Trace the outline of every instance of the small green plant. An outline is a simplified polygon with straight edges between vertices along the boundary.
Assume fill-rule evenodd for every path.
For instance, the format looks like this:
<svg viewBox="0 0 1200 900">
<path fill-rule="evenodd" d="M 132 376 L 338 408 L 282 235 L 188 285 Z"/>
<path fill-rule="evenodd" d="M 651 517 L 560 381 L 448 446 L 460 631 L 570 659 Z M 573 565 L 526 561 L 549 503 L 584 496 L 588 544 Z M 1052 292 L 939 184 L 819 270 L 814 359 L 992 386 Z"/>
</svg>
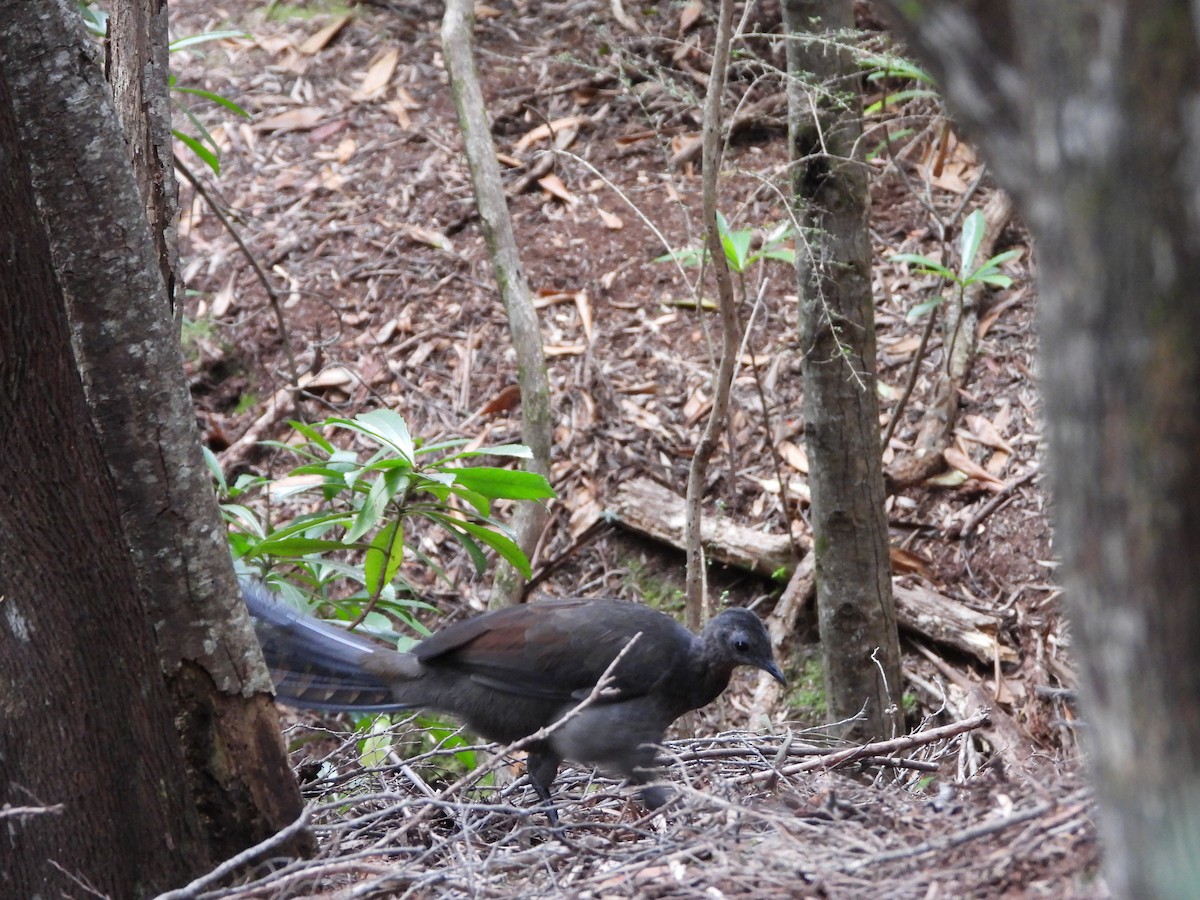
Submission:
<svg viewBox="0 0 1200 900">
<path fill-rule="evenodd" d="M 733 231 L 724 215 L 717 212 L 718 231 L 727 263 L 734 274 L 745 275 L 753 265 L 763 260 L 772 259 L 794 264 L 795 250 L 787 245 L 793 234 L 790 224 L 784 223 L 777 226 L 764 236 L 760 245 L 754 249 L 754 239 L 758 229 L 749 228 Z M 656 258 L 655 262 L 674 261 L 685 266 L 698 266 L 708 259 L 707 247 L 690 247 L 671 252 Z"/>
<path fill-rule="evenodd" d="M 376 410 L 350 418 L 334 417 L 317 424 L 290 423 L 301 439 L 298 444 L 265 443 L 298 455 L 304 462 L 279 481 L 246 474 L 229 484 L 210 450 L 205 459 L 215 480 L 235 564 L 240 574 L 257 576 L 298 606 L 328 605 L 342 619 L 357 618 L 373 607 L 391 613 L 420 634 L 428 634 L 414 613 L 427 608 L 397 571 L 406 557 L 404 520 L 420 516 L 438 524 L 464 546 L 479 572 L 485 570 L 489 548 L 528 577 L 531 568 L 507 526 L 492 517 L 492 503 L 497 500 L 540 500 L 556 496 L 546 479 L 538 474 L 489 466 L 466 466 L 465 461 L 486 456 L 530 459 L 532 453 L 522 445 L 513 444 L 461 451 L 466 439 L 425 446 L 411 436 L 404 418 L 391 410 Z M 392 727 L 397 718 L 384 713 L 354 716 L 360 764 L 368 768 L 385 764 L 394 752 Z M 426 734 L 426 742 L 448 754 L 447 771 L 470 771 L 477 763 L 468 741 L 438 719 L 421 716 L 416 722 Z M 277 528 L 250 503 L 262 495 L 272 502 L 308 495 L 317 500 L 317 508 Z M 388 616 L 370 611 L 363 620 L 366 630 L 404 649 L 416 642 L 412 636 L 395 634 Z M 357 451 L 337 448 L 324 432 L 347 431 L 368 448 L 365 460 Z M 349 581 L 358 588 L 348 599 L 330 605 L 333 585 Z M 445 578 L 432 560 L 425 560 Z"/>
<path fill-rule="evenodd" d="M 266 443 L 299 456 L 304 462 L 279 481 L 245 474 L 228 484 L 211 452 L 206 457 L 218 488 L 222 512 L 229 528 L 229 543 L 239 572 L 256 576 L 302 608 L 329 601 L 335 583 L 349 581 L 359 589 L 336 607 L 341 618 L 353 618 L 368 604 L 390 611 L 419 629 L 412 611 L 427 607 L 398 573 L 408 552 L 423 559 L 441 574 L 435 563 L 404 544 L 405 520 L 416 516 L 436 523 L 464 547 L 480 573 L 487 568 L 489 549 L 529 577 L 530 565 L 507 526 L 491 516 L 495 500 L 539 500 L 556 496 L 546 479 L 538 474 L 498 467 L 463 465 L 482 456 L 530 458 L 529 448 L 513 444 L 461 451 L 466 439 L 425 446 L 413 439 L 402 416 L 390 410 L 376 410 L 349 418 L 333 417 L 315 425 L 291 422 L 301 440 L 298 444 Z M 269 503 L 304 496 L 317 500 L 317 508 L 276 527 L 248 502 L 264 494 Z M 365 461 L 355 451 L 336 447 L 323 432 L 348 431 L 369 448 Z M 366 621 L 368 629 L 398 640 L 383 616 Z"/>
<path fill-rule="evenodd" d="M 235 102 L 217 93 L 199 88 L 179 86 L 174 75 L 169 74 L 168 85 L 174 105 L 182 111 L 197 131 L 198 137 L 172 128 L 172 135 L 186 146 L 216 174 L 220 171 L 219 148 L 213 136 L 201 122 L 191 107 L 180 99 L 179 95 L 196 97 L 211 102 L 247 119 L 252 117 Z M 170 42 L 168 49 L 170 53 L 211 41 L 250 37 L 246 32 L 232 30 L 219 30 L 188 36 Z M 92 35 L 101 38 L 107 37 L 108 12 L 92 4 L 92 0 L 80 0 L 80 10 L 85 26 Z"/>
<path fill-rule="evenodd" d="M 203 89 L 178 85 L 175 74 L 170 74 L 169 85 L 175 106 L 181 110 L 197 131 L 198 137 L 172 128 L 172 135 L 186 146 L 216 174 L 220 173 L 219 148 L 212 135 L 199 119 L 191 106 L 179 99 L 179 95 L 197 97 L 222 107 L 237 115 L 247 119 L 252 118 L 242 107 L 225 96 Z M 178 39 L 169 43 L 169 52 L 173 53 L 179 50 L 206 42 L 234 38 L 248 38 L 249 34 L 240 31 L 224 30 L 203 33 Z"/>
<path fill-rule="evenodd" d="M 897 254 L 890 257 L 888 261 L 906 263 L 915 267 L 916 271 L 937 276 L 956 287 L 960 297 L 971 284 L 982 283 L 1003 288 L 1011 287 L 1012 279 L 999 270 L 1002 264 L 1020 255 L 1020 250 L 1009 250 L 993 256 L 977 267 L 971 268 L 984 234 L 986 222 L 983 212 L 977 209 L 968 216 L 963 224 L 960 240 L 960 264 L 958 273 L 934 260 L 919 254 Z M 911 322 L 923 317 L 946 301 L 944 296 L 937 295 L 912 307 L 907 314 L 907 319 Z"/>
<path fill-rule="evenodd" d="M 859 58 L 859 66 L 867 70 L 866 81 L 877 84 L 890 79 L 896 79 L 929 87 L 913 87 L 891 92 L 885 92 L 881 99 L 867 106 L 864 110 L 864 115 L 869 116 L 877 114 L 890 104 L 896 104 L 920 97 L 937 97 L 937 92 L 933 89 L 934 81 L 930 75 L 910 61 L 898 56 L 887 54 L 867 54 Z"/>
</svg>

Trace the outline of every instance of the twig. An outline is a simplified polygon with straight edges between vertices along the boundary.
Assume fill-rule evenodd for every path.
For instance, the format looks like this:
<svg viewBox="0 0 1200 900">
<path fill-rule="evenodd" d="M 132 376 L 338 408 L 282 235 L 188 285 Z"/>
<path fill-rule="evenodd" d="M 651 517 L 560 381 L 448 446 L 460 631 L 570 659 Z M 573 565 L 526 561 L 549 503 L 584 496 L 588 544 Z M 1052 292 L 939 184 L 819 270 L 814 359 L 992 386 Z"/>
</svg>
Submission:
<svg viewBox="0 0 1200 900">
<path fill-rule="evenodd" d="M 790 775 L 821 769 L 829 769 L 872 756 L 887 756 L 946 739 L 986 726 L 989 722 L 990 712 L 984 708 L 971 717 L 952 724 L 888 740 L 873 742 L 832 752 L 823 756 L 781 768 L 777 774 Z M 777 775 L 775 771 L 749 773 L 734 779 L 735 783 L 748 783 L 766 780 Z"/>
<path fill-rule="evenodd" d="M 307 828 L 312 817 L 312 807 L 306 807 L 294 822 L 270 837 L 224 861 L 211 871 L 189 883 L 185 887 L 161 894 L 155 900 L 191 900 L 209 885 L 219 881 L 263 855 L 268 851 L 289 843 L 292 838 Z"/>
<path fill-rule="evenodd" d="M 174 166 L 192 186 L 233 239 L 252 269 L 267 295 L 279 329 L 282 345 L 288 360 L 290 384 L 295 388 L 299 382 L 299 367 L 295 357 L 289 331 L 278 294 L 268 277 L 232 222 L 216 202 L 211 197 L 201 182 L 179 157 L 174 155 Z M 298 399 L 295 405 L 295 416 L 300 419 L 300 409 Z"/>
<path fill-rule="evenodd" d="M 1032 480 L 1040 471 L 1039 465 L 1035 462 L 1021 475 L 1003 486 L 965 523 L 958 527 L 950 529 L 946 536 L 951 539 L 965 539 L 970 537 L 978 526 L 987 518 L 997 511 L 1000 507 L 1015 490 Z"/>
<path fill-rule="evenodd" d="M 948 837 L 937 839 L 912 847 L 908 847 L 875 855 L 867 859 L 852 861 L 847 867 L 850 872 L 879 864 L 934 852 L 943 852 L 951 848 L 1004 830 L 1012 826 L 1038 818 L 1058 806 L 1070 803 L 1080 803 L 1087 792 L 1081 791 L 1067 798 L 1061 804 L 1052 801 L 1039 804 L 1017 812 L 963 830 Z"/>
<path fill-rule="evenodd" d="M 48 806 L 35 806 L 14 807 L 7 803 L 0 807 L 0 821 L 9 818 L 21 818 L 47 814 L 61 814 L 66 807 L 61 803 Z"/>
</svg>

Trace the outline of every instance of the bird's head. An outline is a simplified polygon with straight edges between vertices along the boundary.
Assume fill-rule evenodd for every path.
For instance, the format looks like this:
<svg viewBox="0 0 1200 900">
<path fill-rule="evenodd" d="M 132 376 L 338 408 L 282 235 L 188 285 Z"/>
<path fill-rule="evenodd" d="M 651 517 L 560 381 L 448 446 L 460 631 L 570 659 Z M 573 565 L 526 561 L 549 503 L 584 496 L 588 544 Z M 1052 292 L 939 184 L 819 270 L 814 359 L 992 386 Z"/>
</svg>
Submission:
<svg viewBox="0 0 1200 900">
<path fill-rule="evenodd" d="M 714 654 L 731 668 L 738 665 L 749 665 L 765 671 L 781 684 L 786 686 L 786 680 L 775 660 L 768 632 L 756 614 L 743 608 L 731 608 L 720 613 L 705 629 L 704 639 L 710 654 Z"/>
</svg>

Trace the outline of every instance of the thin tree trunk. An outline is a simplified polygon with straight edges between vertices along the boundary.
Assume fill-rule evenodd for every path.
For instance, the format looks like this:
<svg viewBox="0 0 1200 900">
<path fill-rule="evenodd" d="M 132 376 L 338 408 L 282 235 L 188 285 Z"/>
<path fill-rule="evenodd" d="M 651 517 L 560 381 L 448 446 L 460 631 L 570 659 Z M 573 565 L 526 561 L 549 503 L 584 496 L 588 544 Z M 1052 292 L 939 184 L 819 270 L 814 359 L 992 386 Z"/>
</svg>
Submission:
<svg viewBox="0 0 1200 900">
<path fill-rule="evenodd" d="M 549 478 L 553 422 L 548 377 L 538 319 L 514 234 L 473 55 L 471 34 L 474 4 L 469 0 L 447 0 L 442 29 L 443 46 L 483 231 L 507 317 L 517 359 L 522 415 L 522 441 L 533 451 L 529 469 Z M 521 550 L 531 559 L 547 522 L 548 512 L 542 503 L 526 502 L 518 505 L 513 524 Z M 506 563 L 499 563 L 490 603 L 493 607 L 517 602 L 523 586 L 518 572 Z"/>
<path fill-rule="evenodd" d="M 726 424 L 732 383 L 737 361 L 741 332 L 731 275 L 717 223 L 719 178 L 723 154 L 722 106 L 731 52 L 733 0 L 720 0 L 715 47 L 706 96 L 703 131 L 703 191 L 705 242 L 718 290 L 722 339 L 720 360 L 714 377 L 712 406 L 689 468 L 685 501 L 686 596 L 687 624 L 694 630 L 699 630 L 712 612 L 707 594 L 706 560 L 702 544 L 702 504 L 709 463 Z"/>
<path fill-rule="evenodd" d="M 867 173 L 858 144 L 861 133 L 861 105 L 856 65 L 835 39 L 835 33 L 854 25 L 850 0 L 785 0 L 783 7 L 788 36 L 789 110 L 794 202 L 805 233 L 797 249 L 806 445 L 808 449 L 818 615 L 830 715 L 838 721 L 865 714 L 849 728 L 856 740 L 892 737 L 898 725 L 901 685 L 898 634 L 893 602 L 879 430 L 870 245 L 867 230 Z"/>
<path fill-rule="evenodd" d="M 1195 897 L 1200 878 L 1200 553 L 1200 338 L 1200 201 L 1200 126 L 1195 105 L 1200 59 L 1198 7 L 1181 0 L 1126 0 L 1046 4 L 1013 0 L 983 4 L 891 4 L 913 15 L 907 31 L 935 73 L 955 114 L 977 137 L 997 177 L 1012 191 L 1038 243 L 1043 383 L 1048 421 L 1050 479 L 1055 498 L 1056 534 L 1080 674 L 1110 887 L 1117 897 Z"/>
</svg>

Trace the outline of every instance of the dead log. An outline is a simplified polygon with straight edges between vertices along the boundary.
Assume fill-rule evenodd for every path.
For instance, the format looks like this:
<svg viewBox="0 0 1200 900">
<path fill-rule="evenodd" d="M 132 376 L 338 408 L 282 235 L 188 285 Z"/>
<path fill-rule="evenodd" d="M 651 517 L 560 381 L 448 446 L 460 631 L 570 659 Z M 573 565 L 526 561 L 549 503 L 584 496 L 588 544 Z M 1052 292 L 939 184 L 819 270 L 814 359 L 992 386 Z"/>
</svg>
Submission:
<svg viewBox="0 0 1200 900">
<path fill-rule="evenodd" d="M 725 516 L 706 514 L 701 525 L 701 541 L 707 559 L 750 571 L 768 577 L 791 572 L 796 564 L 796 554 L 790 538 L 786 535 L 764 533 L 737 523 Z M 637 478 L 624 484 L 618 489 L 611 512 L 620 525 L 684 551 L 685 513 L 685 500 L 667 488 L 645 478 Z"/>
<path fill-rule="evenodd" d="M 1014 649 L 998 641 L 1000 621 L 998 617 L 970 609 L 959 602 L 922 586 L 910 587 L 894 581 L 893 590 L 898 622 L 901 627 L 941 644 L 947 645 L 970 655 L 991 667 L 998 658 L 1001 664 L 1018 662 L 1018 657 Z"/>
</svg>

